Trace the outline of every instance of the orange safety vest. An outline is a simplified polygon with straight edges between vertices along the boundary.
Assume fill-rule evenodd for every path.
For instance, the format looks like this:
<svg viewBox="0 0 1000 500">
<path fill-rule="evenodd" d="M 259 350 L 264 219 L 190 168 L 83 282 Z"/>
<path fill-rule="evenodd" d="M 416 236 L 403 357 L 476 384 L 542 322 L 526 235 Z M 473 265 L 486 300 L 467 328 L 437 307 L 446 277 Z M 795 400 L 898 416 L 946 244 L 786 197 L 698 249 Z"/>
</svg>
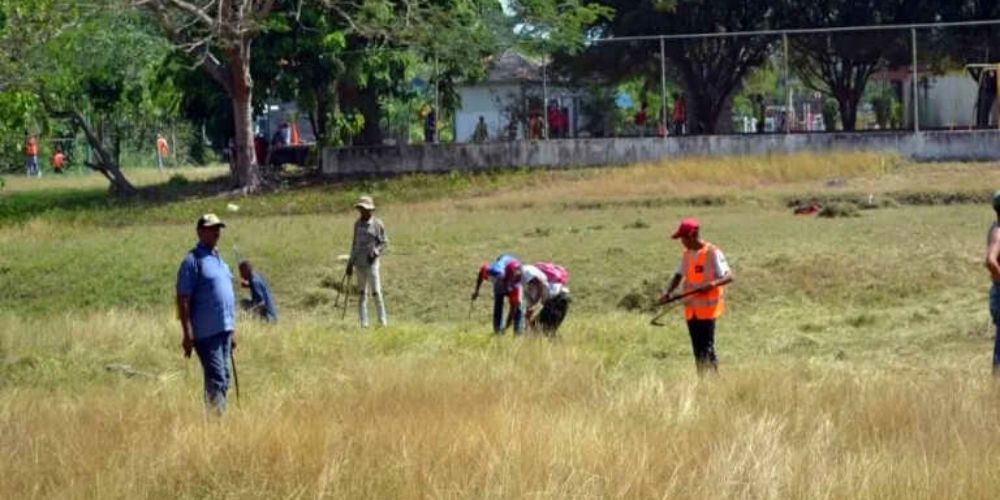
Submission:
<svg viewBox="0 0 1000 500">
<path fill-rule="evenodd" d="M 298 126 L 295 122 L 290 127 L 290 145 L 296 146 L 300 144 L 300 136 Z"/>
<path fill-rule="evenodd" d="M 167 140 L 164 138 L 158 138 L 156 142 L 157 151 L 160 157 L 167 157 L 169 154 L 169 146 Z"/>
<path fill-rule="evenodd" d="M 33 139 L 29 139 L 25 146 L 25 154 L 28 156 L 38 156 L 38 147 L 37 142 Z"/>
<path fill-rule="evenodd" d="M 706 243 L 703 248 L 697 251 L 686 250 L 683 256 L 682 267 L 684 282 L 683 288 L 685 293 L 693 290 L 702 284 L 710 282 L 719 278 L 714 260 L 717 249 L 713 244 Z M 685 319 L 713 320 L 721 316 L 725 309 L 723 297 L 724 291 L 722 287 L 715 287 L 705 292 L 694 294 L 684 298 L 685 312 Z"/>
</svg>

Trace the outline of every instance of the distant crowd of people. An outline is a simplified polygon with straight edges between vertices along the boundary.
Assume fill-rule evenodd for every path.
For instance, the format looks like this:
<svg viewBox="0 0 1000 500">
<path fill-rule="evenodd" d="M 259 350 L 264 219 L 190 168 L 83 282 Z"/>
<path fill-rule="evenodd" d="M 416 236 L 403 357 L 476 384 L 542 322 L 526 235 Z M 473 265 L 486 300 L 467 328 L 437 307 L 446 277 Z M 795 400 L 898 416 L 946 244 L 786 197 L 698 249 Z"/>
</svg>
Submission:
<svg viewBox="0 0 1000 500">
<path fill-rule="evenodd" d="M 576 129 L 572 124 L 570 108 L 560 105 L 558 101 L 552 99 L 544 113 L 537 111 L 529 112 L 526 120 L 523 124 L 517 116 L 512 117 L 505 129 L 500 130 L 499 139 L 511 141 L 521 138 L 529 140 L 558 139 L 576 137 Z M 682 136 L 687 134 L 687 120 L 686 99 L 683 94 L 675 93 L 668 123 L 657 121 L 655 133 L 660 137 L 671 136 Z M 643 137 L 651 134 L 647 103 L 642 102 L 631 120 L 635 135 Z M 484 143 L 491 139 L 485 116 L 480 115 L 469 140 L 474 143 Z M 436 118 L 431 107 L 431 112 L 425 112 L 421 115 L 425 120 L 425 142 L 435 142 Z"/>
</svg>

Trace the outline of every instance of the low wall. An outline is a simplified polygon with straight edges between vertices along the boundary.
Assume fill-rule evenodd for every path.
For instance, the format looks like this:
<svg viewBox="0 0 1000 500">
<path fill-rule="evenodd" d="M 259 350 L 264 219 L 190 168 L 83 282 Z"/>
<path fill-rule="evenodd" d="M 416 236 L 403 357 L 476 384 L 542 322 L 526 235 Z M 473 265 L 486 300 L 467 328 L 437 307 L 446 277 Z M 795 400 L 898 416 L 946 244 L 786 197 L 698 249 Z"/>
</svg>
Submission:
<svg viewBox="0 0 1000 500">
<path fill-rule="evenodd" d="M 379 177 L 421 172 L 473 171 L 524 167 L 555 168 L 619 165 L 662 160 L 674 157 L 750 155 L 805 152 L 852 151 L 890 152 L 921 161 L 953 161 L 1000 160 L 1000 131 L 931 131 L 918 133 L 904 132 L 704 136 L 657 138 L 564 139 L 543 141 L 520 141 L 477 144 L 447 144 L 389 147 L 323 148 L 321 168 L 324 175 L 339 177 L 372 176 Z"/>
</svg>

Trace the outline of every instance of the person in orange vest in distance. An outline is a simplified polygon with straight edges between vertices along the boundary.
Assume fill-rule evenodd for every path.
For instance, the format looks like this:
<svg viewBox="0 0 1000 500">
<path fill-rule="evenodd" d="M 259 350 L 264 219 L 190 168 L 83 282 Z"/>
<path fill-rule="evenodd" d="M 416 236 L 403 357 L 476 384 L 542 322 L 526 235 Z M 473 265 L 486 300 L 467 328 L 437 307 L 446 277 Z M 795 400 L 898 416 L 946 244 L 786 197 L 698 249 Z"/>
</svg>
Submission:
<svg viewBox="0 0 1000 500">
<path fill-rule="evenodd" d="M 41 170 L 38 163 L 38 143 L 36 137 L 32 135 L 26 137 L 24 149 L 26 171 L 26 175 L 30 177 L 31 176 L 41 177 Z"/>
<path fill-rule="evenodd" d="M 57 147 L 50 160 L 51 165 L 53 169 L 56 174 L 62 174 L 65 164 L 65 156 L 61 149 L 61 147 Z"/>
<path fill-rule="evenodd" d="M 167 141 L 162 134 L 157 134 L 156 143 L 156 149 L 157 165 L 158 169 L 162 170 L 164 166 L 164 161 L 169 155 L 170 149 Z"/>
<path fill-rule="evenodd" d="M 734 278 L 724 255 L 718 247 L 700 238 L 700 226 L 697 220 L 689 218 L 682 220 L 677 230 L 673 233 L 672 238 L 681 240 L 684 250 L 681 262 L 666 291 L 659 302 L 663 304 L 679 299 L 673 294 L 683 280 L 683 294 L 691 294 L 683 297 L 684 305 L 684 314 L 687 324 L 697 368 L 700 375 L 708 370 L 717 372 L 717 360 L 714 342 L 716 321 L 723 313 L 725 309 L 723 287 L 733 282 Z"/>
<path fill-rule="evenodd" d="M 294 122 L 291 122 L 289 128 L 289 145 L 294 146 L 298 146 L 301 142 L 298 124 Z"/>
</svg>

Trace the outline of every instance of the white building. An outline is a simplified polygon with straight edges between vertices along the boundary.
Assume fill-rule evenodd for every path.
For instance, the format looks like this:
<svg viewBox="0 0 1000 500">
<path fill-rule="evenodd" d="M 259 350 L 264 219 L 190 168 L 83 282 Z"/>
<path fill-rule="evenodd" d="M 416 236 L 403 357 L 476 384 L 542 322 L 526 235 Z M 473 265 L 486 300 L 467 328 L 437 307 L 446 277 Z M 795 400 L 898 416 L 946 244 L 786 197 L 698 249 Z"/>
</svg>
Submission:
<svg viewBox="0 0 1000 500">
<path fill-rule="evenodd" d="M 485 79 L 481 82 L 459 85 L 456 89 L 460 99 L 460 107 L 454 114 L 455 141 L 461 143 L 471 142 L 480 116 L 485 120 L 489 141 L 504 140 L 517 139 L 524 139 L 527 135 L 528 118 L 535 113 L 544 124 L 547 106 L 542 104 L 547 97 L 548 103 L 555 102 L 568 116 L 568 130 L 565 137 L 575 137 L 580 124 L 579 112 L 583 91 L 566 84 L 564 79 L 547 74 L 540 61 L 534 61 L 512 50 L 507 50 L 491 62 Z M 511 127 L 512 121 L 517 127 Z"/>
<path fill-rule="evenodd" d="M 952 70 L 939 75 L 931 74 L 921 71 L 917 92 L 920 123 L 921 129 L 965 129 L 974 128 L 976 124 L 976 110 L 978 91 L 978 83 L 966 70 Z M 901 97 L 903 123 L 906 128 L 913 128 L 912 73 L 908 67 L 880 75 L 876 80 L 888 80 L 895 88 L 896 95 Z M 991 113 L 990 123 L 996 126 L 997 120 L 996 105 Z"/>
</svg>

